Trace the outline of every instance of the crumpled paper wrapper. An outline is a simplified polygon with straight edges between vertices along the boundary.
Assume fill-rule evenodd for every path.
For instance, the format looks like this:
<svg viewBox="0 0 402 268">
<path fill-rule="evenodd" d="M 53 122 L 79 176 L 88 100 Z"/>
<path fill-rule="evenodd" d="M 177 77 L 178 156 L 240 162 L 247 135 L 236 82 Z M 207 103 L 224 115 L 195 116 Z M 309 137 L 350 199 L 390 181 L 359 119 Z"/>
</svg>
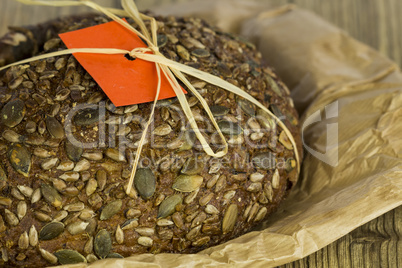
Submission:
<svg viewBox="0 0 402 268">
<path fill-rule="evenodd" d="M 402 204 L 402 76 L 396 64 L 365 45 L 355 40 L 342 31 L 310 12 L 291 5 L 269 10 L 269 3 L 237 0 L 214 1 L 205 0 L 186 4 L 159 7 L 155 12 L 161 14 L 201 16 L 224 30 L 239 33 L 255 43 L 268 64 L 276 69 L 279 75 L 291 90 L 295 104 L 302 118 L 303 137 L 306 154 L 299 182 L 277 212 L 254 231 L 221 245 L 207 249 L 197 254 L 143 254 L 124 259 L 109 259 L 93 263 L 89 267 L 203 267 L 211 266 L 228 267 L 273 267 L 300 259 L 326 246 L 361 225 Z M 83 264 L 67 267 L 87 267 Z"/>
</svg>

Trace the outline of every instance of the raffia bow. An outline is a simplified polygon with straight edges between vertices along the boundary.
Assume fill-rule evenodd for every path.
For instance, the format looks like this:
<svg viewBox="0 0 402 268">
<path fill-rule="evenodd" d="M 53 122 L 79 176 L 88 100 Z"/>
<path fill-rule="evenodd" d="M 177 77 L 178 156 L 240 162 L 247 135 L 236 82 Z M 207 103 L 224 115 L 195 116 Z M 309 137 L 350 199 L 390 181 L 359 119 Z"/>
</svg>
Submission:
<svg viewBox="0 0 402 268">
<path fill-rule="evenodd" d="M 148 44 L 148 48 L 136 48 L 130 51 L 121 49 L 107 48 L 86 48 L 68 49 L 41 55 L 10 64 L 1 68 L 0 71 L 9 67 L 47 58 L 69 54 L 78 53 L 119 54 L 128 54 L 132 57 L 155 63 L 158 77 L 158 82 L 157 91 L 149 118 L 141 137 L 137 150 L 131 174 L 127 187 L 127 195 L 130 192 L 138 165 L 141 151 L 145 141 L 147 130 L 152 122 L 161 87 L 161 72 L 166 76 L 175 93 L 195 135 L 200 142 L 203 149 L 207 154 L 213 157 L 222 157 L 228 153 L 228 145 L 206 101 L 186 78 L 183 73 L 190 75 L 206 82 L 224 89 L 237 95 L 249 101 L 271 116 L 285 132 L 293 146 L 297 165 L 298 175 L 300 172 L 300 161 L 294 137 L 285 124 L 256 99 L 244 91 L 220 78 L 210 74 L 168 59 L 160 53 L 157 44 L 157 24 L 155 18 L 143 14 L 139 12 L 133 0 L 121 0 L 123 10 L 103 7 L 89 0 L 66 1 L 15 0 L 19 2 L 30 5 L 55 6 L 87 6 L 104 14 L 143 39 Z M 177 77 L 191 91 L 201 104 L 205 110 L 223 142 L 224 149 L 215 153 L 211 148 L 199 129 L 186 98 L 176 78 Z M 138 25 L 141 31 L 138 31 L 118 16 L 123 16 L 132 18 Z M 151 33 L 148 32 L 144 20 L 150 21 L 151 29 Z"/>
</svg>

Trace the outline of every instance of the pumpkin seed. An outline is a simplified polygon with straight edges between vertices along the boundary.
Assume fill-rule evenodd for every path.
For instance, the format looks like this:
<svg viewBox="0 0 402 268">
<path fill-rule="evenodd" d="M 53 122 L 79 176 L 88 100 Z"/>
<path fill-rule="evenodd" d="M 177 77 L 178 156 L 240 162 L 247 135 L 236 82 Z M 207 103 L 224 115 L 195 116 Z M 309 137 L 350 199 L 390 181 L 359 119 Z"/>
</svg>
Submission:
<svg viewBox="0 0 402 268">
<path fill-rule="evenodd" d="M 167 43 L 168 39 L 166 35 L 160 34 L 158 34 L 157 37 L 157 43 L 159 48 L 160 48 L 164 47 Z"/>
<path fill-rule="evenodd" d="M 210 52 L 208 50 L 200 48 L 194 50 L 190 53 L 193 55 L 199 58 L 203 58 L 208 57 L 210 56 Z"/>
<path fill-rule="evenodd" d="M 63 127 L 58 120 L 53 117 L 47 117 L 45 122 L 47 127 L 47 129 L 52 136 L 58 139 L 60 139 L 64 138 L 64 131 Z"/>
<path fill-rule="evenodd" d="M 47 184 L 41 184 L 41 191 L 42 195 L 46 200 L 46 201 L 52 205 L 57 208 L 62 206 L 62 200 L 60 196 L 56 190 L 51 186 Z"/>
<path fill-rule="evenodd" d="M 99 109 L 95 108 L 87 108 L 82 110 L 81 110 L 73 117 L 73 121 L 75 125 L 80 126 L 88 126 L 93 124 L 99 121 Z"/>
<path fill-rule="evenodd" d="M 230 109 L 227 107 L 219 105 L 213 105 L 215 106 L 211 106 L 210 109 L 212 113 L 215 117 L 220 117 L 224 116 L 229 113 Z"/>
<path fill-rule="evenodd" d="M 65 146 L 65 150 L 67 155 L 69 159 L 75 162 L 78 162 L 80 159 L 83 153 L 83 148 L 81 147 L 76 146 L 71 143 L 72 142 L 66 141 Z"/>
<path fill-rule="evenodd" d="M 296 161 L 292 158 L 288 159 L 287 158 L 285 165 L 285 169 L 289 174 L 296 166 Z M 0 173 L 0 177 L 1 179 L 1 175 Z M 1 169 L 0 171 L 1 173 Z"/>
<path fill-rule="evenodd" d="M 176 206 L 182 204 L 182 198 L 180 195 L 176 194 L 168 197 L 163 201 L 162 202 L 159 207 L 157 218 L 164 218 L 173 214 L 176 210 Z"/>
<path fill-rule="evenodd" d="M 232 231 L 234 228 L 237 220 L 238 212 L 238 206 L 235 204 L 231 204 L 226 211 L 222 222 L 222 228 L 223 234 L 225 234 Z"/>
<path fill-rule="evenodd" d="M 71 264 L 83 263 L 87 263 L 87 262 L 86 258 L 76 251 L 74 250 L 67 249 L 63 249 L 63 250 L 56 251 L 54 254 L 57 258 L 60 264 L 64 265 Z"/>
<path fill-rule="evenodd" d="M 232 122 L 225 120 L 223 120 L 218 122 L 218 125 L 222 133 L 228 135 L 234 136 L 242 134 L 243 130 L 239 124 L 234 122 Z"/>
<path fill-rule="evenodd" d="M 51 222 L 47 224 L 40 230 L 39 235 L 39 239 L 42 240 L 50 240 L 55 238 L 59 236 L 64 230 L 64 224 L 60 222 Z"/>
<path fill-rule="evenodd" d="M 146 200 L 150 198 L 154 194 L 156 187 L 156 179 L 151 169 L 147 168 L 141 168 L 137 169 L 136 174 L 134 180 L 134 184 L 136 189 L 142 198 Z"/>
<path fill-rule="evenodd" d="M 25 105 L 23 101 L 19 99 L 15 100 L 7 103 L 2 109 L 0 115 L 1 122 L 5 125 L 11 128 L 14 127 L 20 123 L 23 119 L 26 112 L 26 110 Z"/>
<path fill-rule="evenodd" d="M 14 169 L 19 173 L 26 177 L 28 177 L 31 167 L 31 155 L 27 148 L 21 144 L 15 144 L 15 145 L 11 147 L 8 153 L 8 156 L 11 164 Z"/>
<path fill-rule="evenodd" d="M 94 241 L 94 252 L 102 259 L 106 257 L 110 252 L 112 247 L 112 240 L 110 234 L 107 230 L 103 229 L 96 234 Z"/>
<path fill-rule="evenodd" d="M 255 117 L 256 113 L 255 106 L 250 102 L 246 100 L 239 98 L 237 99 L 237 103 L 242 110 L 248 115 L 252 117 Z"/>
<path fill-rule="evenodd" d="M 181 175 L 176 178 L 176 179 L 172 187 L 174 189 L 181 192 L 190 192 L 194 191 L 200 187 L 203 181 L 203 177 L 198 175 Z"/>
<path fill-rule="evenodd" d="M 110 218 L 120 211 L 120 210 L 122 206 L 122 200 L 119 199 L 111 202 L 104 207 L 102 211 L 100 216 L 100 220 L 106 220 Z"/>
</svg>

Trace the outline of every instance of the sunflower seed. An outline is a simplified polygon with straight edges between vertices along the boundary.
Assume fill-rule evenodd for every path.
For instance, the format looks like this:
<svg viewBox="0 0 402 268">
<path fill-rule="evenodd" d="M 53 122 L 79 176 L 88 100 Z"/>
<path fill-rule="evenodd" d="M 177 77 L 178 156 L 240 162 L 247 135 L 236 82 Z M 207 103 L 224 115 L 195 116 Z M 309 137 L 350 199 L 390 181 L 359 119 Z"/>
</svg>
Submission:
<svg viewBox="0 0 402 268">
<path fill-rule="evenodd" d="M 198 174 L 202 171 L 204 166 L 202 162 L 197 160 L 196 158 L 192 157 L 193 158 L 189 158 L 185 163 L 182 169 L 181 168 L 181 173 L 187 175 L 194 175 Z"/>
<path fill-rule="evenodd" d="M 47 224 L 40 230 L 39 235 L 39 239 L 42 240 L 50 240 L 55 238 L 59 236 L 64 230 L 64 224 L 60 222 L 51 222 Z"/>
<path fill-rule="evenodd" d="M 75 203 L 69 204 L 63 207 L 64 210 L 71 212 L 75 212 L 82 211 L 85 207 L 85 206 L 83 202 L 79 202 Z"/>
<path fill-rule="evenodd" d="M 91 235 L 86 243 L 85 242 L 84 248 L 84 252 L 87 254 L 89 254 L 93 252 L 93 242 L 94 240 L 92 236 Z"/>
<path fill-rule="evenodd" d="M 69 160 L 65 160 L 67 161 L 62 161 L 57 167 L 58 170 L 65 171 L 69 171 L 73 170 L 74 166 L 75 166 L 74 162 L 73 162 Z"/>
<path fill-rule="evenodd" d="M 47 261 L 52 264 L 56 264 L 58 260 L 56 256 L 53 254 L 41 248 L 39 248 L 40 253 L 43 258 Z"/>
<path fill-rule="evenodd" d="M 223 234 L 225 234 L 232 231 L 234 228 L 237 220 L 238 214 L 238 206 L 235 204 L 231 204 L 226 211 L 222 222 L 222 230 Z"/>
<path fill-rule="evenodd" d="M 34 225 L 32 225 L 29 231 L 29 244 L 33 247 L 35 247 L 38 243 L 38 233 Z"/>
<path fill-rule="evenodd" d="M 165 136 L 171 133 L 172 132 L 172 128 L 171 127 L 169 124 L 163 124 L 157 127 L 153 130 L 153 134 L 154 134 L 158 136 Z"/>
<path fill-rule="evenodd" d="M 199 235 L 202 225 L 199 225 L 195 227 L 190 230 L 186 235 L 186 239 L 190 241 L 196 240 L 194 239 Z"/>
<path fill-rule="evenodd" d="M 19 220 L 20 220 L 26 215 L 27 209 L 27 205 L 25 201 L 20 201 L 19 203 L 18 201 L 17 208 L 17 215 Z"/>
<path fill-rule="evenodd" d="M 0 205 L 9 206 L 11 206 L 12 202 L 13 201 L 9 198 L 4 197 L 0 197 Z"/>
<path fill-rule="evenodd" d="M 77 172 L 71 171 L 67 172 L 65 172 L 65 173 L 59 176 L 59 178 L 67 182 L 74 182 L 78 180 L 80 176 L 81 175 Z"/>
<path fill-rule="evenodd" d="M 5 219 L 8 224 L 12 226 L 17 226 L 19 223 L 19 221 L 16 215 L 9 210 L 7 209 L 4 210 L 5 214 Z"/>
<path fill-rule="evenodd" d="M 90 162 L 88 160 L 84 159 L 82 160 L 80 160 L 75 166 L 73 170 L 76 172 L 80 172 L 88 170 L 91 166 Z"/>
<path fill-rule="evenodd" d="M 88 254 L 86 257 L 88 263 L 93 263 L 99 260 L 95 255 L 91 253 L 92 254 Z"/>
<path fill-rule="evenodd" d="M 263 179 L 265 175 L 264 175 L 260 173 L 257 172 L 250 175 L 250 180 L 253 182 L 261 182 Z"/>
<path fill-rule="evenodd" d="M 256 183 L 252 183 L 247 187 L 247 191 L 255 193 L 261 191 L 262 189 L 262 184 L 259 182 L 254 182 Z"/>
<path fill-rule="evenodd" d="M 219 214 L 219 211 L 215 206 L 208 204 L 205 209 L 205 212 L 209 214 Z"/>
<path fill-rule="evenodd" d="M 158 212 L 157 218 L 164 218 L 171 215 L 175 212 L 177 206 L 181 204 L 182 204 L 182 198 L 180 195 L 176 194 L 168 197 L 160 204 Z"/>
<path fill-rule="evenodd" d="M 203 246 L 209 242 L 210 241 L 210 237 L 208 236 L 204 237 L 203 237 L 197 240 L 192 243 L 192 246 L 199 247 Z"/>
<path fill-rule="evenodd" d="M 151 247 L 153 244 L 153 240 L 151 238 L 143 236 L 142 236 L 138 238 L 137 243 L 140 245 L 147 247 Z"/>
<path fill-rule="evenodd" d="M 22 185 L 18 185 L 17 187 L 19 190 L 25 197 L 30 198 L 31 198 L 31 197 L 33 193 L 33 189 L 27 186 Z"/>
<path fill-rule="evenodd" d="M 94 251 L 96 255 L 102 259 L 106 257 L 110 252 L 112 247 L 112 240 L 110 234 L 107 230 L 103 229 L 96 234 L 96 235 L 94 239 Z"/>
<path fill-rule="evenodd" d="M 181 192 L 191 192 L 197 190 L 201 185 L 203 181 L 203 177 L 198 175 L 179 175 L 175 180 L 175 181 L 172 187 L 174 189 Z"/>
<path fill-rule="evenodd" d="M 253 219 L 257 212 L 259 208 L 259 204 L 257 203 L 256 203 L 251 207 L 247 221 L 248 222 L 249 222 Z"/>
<path fill-rule="evenodd" d="M 69 96 L 71 92 L 70 90 L 65 88 L 66 89 L 61 89 L 61 90 L 57 92 L 54 98 L 55 101 L 62 101 L 66 100 Z"/>
<path fill-rule="evenodd" d="M 137 169 L 136 174 L 134 180 L 134 184 L 136 189 L 142 198 L 146 200 L 152 197 L 155 191 L 156 187 L 156 178 L 151 169 L 147 168 L 141 168 Z"/>
<path fill-rule="evenodd" d="M 200 197 L 199 202 L 200 206 L 204 206 L 208 204 L 210 202 L 214 195 L 213 193 L 208 193 L 210 194 L 207 194 L 201 198 Z"/>
<path fill-rule="evenodd" d="M 215 163 L 211 165 L 208 173 L 210 174 L 214 174 L 218 173 L 221 168 L 222 164 L 218 162 L 216 163 Z"/>
<path fill-rule="evenodd" d="M 38 130 L 39 134 L 43 135 L 46 130 L 46 125 L 44 121 L 42 119 L 40 122 L 39 120 L 38 126 Z"/>
<path fill-rule="evenodd" d="M 186 49 L 182 46 L 181 45 L 177 45 L 176 48 L 177 53 L 183 60 L 188 61 L 190 60 L 190 55 L 187 49 Z"/>
<path fill-rule="evenodd" d="M 52 221 L 52 219 L 48 214 L 40 212 L 34 212 L 34 214 L 35 218 L 42 222 L 48 222 Z"/>
<path fill-rule="evenodd" d="M 280 179 L 279 170 L 277 169 L 276 168 L 272 178 L 272 186 L 274 189 L 278 189 L 280 185 Z"/>
<path fill-rule="evenodd" d="M 87 262 L 86 258 L 76 251 L 74 250 L 66 249 L 62 249 L 64 250 L 59 250 L 54 253 L 54 254 L 57 258 L 59 263 L 63 265 L 72 264 L 83 263 L 87 263 Z"/>
<path fill-rule="evenodd" d="M 18 244 L 18 245 L 20 249 L 27 249 L 29 245 L 29 238 L 27 233 L 26 231 L 19 237 Z"/>
<path fill-rule="evenodd" d="M 161 219 L 157 221 L 157 225 L 162 227 L 167 226 L 173 225 L 174 223 L 175 222 L 165 219 Z"/>
<path fill-rule="evenodd" d="M 284 132 L 286 131 L 282 131 L 279 136 L 279 140 L 281 144 L 285 146 L 288 150 L 293 150 L 293 146 L 288 137 L 286 133 Z"/>
<path fill-rule="evenodd" d="M 22 141 L 23 139 L 23 137 L 14 131 L 12 130 L 6 130 L 2 133 L 2 137 L 7 141 L 13 143 L 17 143 Z"/>
<path fill-rule="evenodd" d="M 217 193 L 224 189 L 226 186 L 227 182 L 226 177 L 225 175 L 221 175 L 217 181 L 215 187 L 215 192 Z"/>
<path fill-rule="evenodd" d="M 208 181 L 206 185 L 208 189 L 212 188 L 214 185 L 215 187 L 215 185 L 218 180 L 220 176 L 221 175 L 217 174 L 213 176 L 212 177 L 212 178 L 208 180 Z"/>
<path fill-rule="evenodd" d="M 138 227 L 139 223 L 138 225 L 138 220 L 136 219 L 130 219 L 126 221 L 122 224 L 122 230 L 127 230 L 132 229 Z"/>
<path fill-rule="evenodd" d="M 82 156 L 83 157 L 89 160 L 98 161 L 103 159 L 103 154 L 100 152 L 85 152 L 87 153 L 83 153 Z"/>
<path fill-rule="evenodd" d="M 19 124 L 23 119 L 25 115 L 26 111 L 25 105 L 23 101 L 18 99 L 7 103 L 2 109 L 0 113 L 0 118 L 2 123 L 7 126 L 11 128 L 12 128 Z M 22 81 L 22 76 L 21 78 L 21 83 Z"/>
<path fill-rule="evenodd" d="M 36 147 L 38 148 L 35 148 L 33 153 L 34 155 L 39 157 L 42 158 L 47 158 L 53 155 L 52 153 L 42 148 Z"/>
<path fill-rule="evenodd" d="M 207 216 L 204 212 L 200 212 L 193 220 L 191 225 L 191 229 L 192 228 L 201 224 L 207 217 Z"/>
<path fill-rule="evenodd" d="M 122 206 L 122 200 L 116 200 L 107 204 L 103 209 L 100 216 L 100 220 L 106 220 L 110 218 L 114 215 L 119 212 Z"/>
<path fill-rule="evenodd" d="M 41 168 L 44 170 L 49 170 L 56 166 L 58 164 L 59 160 L 58 158 L 50 158 L 52 159 L 45 160 L 45 161 L 41 163 Z"/>
<path fill-rule="evenodd" d="M 84 232 L 89 223 L 81 221 L 75 221 L 66 226 L 67 231 L 72 235 L 76 235 Z"/>
<path fill-rule="evenodd" d="M 177 212 L 172 215 L 172 219 L 176 226 L 180 229 L 182 228 L 184 224 L 181 215 L 180 217 L 180 213 Z"/>
<path fill-rule="evenodd" d="M 10 149 L 8 153 L 8 156 L 11 164 L 14 169 L 19 173 L 26 177 L 28 177 L 31 167 L 31 156 L 27 148 L 24 146 L 20 144 L 14 144 Z"/>
<path fill-rule="evenodd" d="M 259 153 L 254 156 L 252 160 L 255 165 L 260 168 L 266 170 L 275 168 L 276 164 L 276 159 L 275 155 L 270 152 L 267 152 L 263 153 Z"/>
<path fill-rule="evenodd" d="M 122 244 L 124 241 L 124 233 L 119 224 L 118 227 L 116 229 L 115 235 L 116 241 L 118 244 Z"/>
<path fill-rule="evenodd" d="M 58 212 L 54 218 L 54 221 L 59 221 L 59 222 L 66 218 L 68 216 L 68 212 L 63 210 L 62 210 Z"/>
<path fill-rule="evenodd" d="M 127 162 L 127 161 L 123 153 L 116 149 L 112 148 L 108 148 L 105 153 L 106 156 L 113 160 L 117 162 Z"/>
</svg>

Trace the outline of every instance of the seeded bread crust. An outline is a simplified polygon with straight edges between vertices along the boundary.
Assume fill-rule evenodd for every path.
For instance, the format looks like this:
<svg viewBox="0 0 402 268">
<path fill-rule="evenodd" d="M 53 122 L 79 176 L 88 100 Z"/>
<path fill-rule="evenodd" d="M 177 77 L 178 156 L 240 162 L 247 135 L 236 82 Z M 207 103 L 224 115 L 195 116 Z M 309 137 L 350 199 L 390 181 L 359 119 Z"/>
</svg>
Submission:
<svg viewBox="0 0 402 268">
<path fill-rule="evenodd" d="M 252 105 L 228 92 L 191 77 L 189 79 L 207 101 L 230 145 L 228 154 L 222 159 L 213 159 L 205 154 L 191 131 L 176 98 L 160 101 L 155 113 L 154 124 L 149 131 L 149 138 L 141 153 L 141 167 L 130 195 L 125 195 L 125 188 L 144 121 L 148 119 L 151 107 L 150 103 L 118 108 L 114 107 L 96 83 L 72 56 L 62 56 L 11 68 L 0 74 L 0 256 L 0 265 L 7 267 L 36 267 L 68 262 L 68 260 L 92 262 L 105 257 L 127 257 L 134 254 L 170 252 L 175 253 L 194 253 L 211 246 L 219 244 L 245 233 L 275 210 L 298 179 L 294 152 L 282 129 Z M 248 92 L 280 117 L 294 136 L 301 157 L 302 153 L 297 113 L 294 108 L 287 89 L 270 68 L 263 65 L 261 57 L 252 44 L 213 28 L 200 19 L 190 18 L 159 17 L 158 40 L 160 50 L 166 57 L 220 77 Z M 56 34 L 107 22 L 106 18 L 96 15 L 88 15 L 83 18 L 73 17 L 58 20 L 35 27 L 16 29 L 0 40 L 12 40 L 14 36 L 25 35 L 27 42 L 2 42 L 0 46 L 0 65 L 34 54 L 55 51 L 65 48 Z M 198 119 L 197 123 L 216 151 L 220 143 L 208 120 Z M 70 126 L 73 137 L 83 143 L 98 142 L 97 148 L 82 149 L 67 142 L 66 126 Z M 187 98 L 195 115 L 206 119 L 206 112 L 190 92 Z M 83 104 L 94 105 L 79 111 L 69 120 L 72 109 Z M 105 107 L 105 118 L 98 113 Z M 272 165 L 264 160 L 272 160 L 277 165 Z"/>
</svg>

